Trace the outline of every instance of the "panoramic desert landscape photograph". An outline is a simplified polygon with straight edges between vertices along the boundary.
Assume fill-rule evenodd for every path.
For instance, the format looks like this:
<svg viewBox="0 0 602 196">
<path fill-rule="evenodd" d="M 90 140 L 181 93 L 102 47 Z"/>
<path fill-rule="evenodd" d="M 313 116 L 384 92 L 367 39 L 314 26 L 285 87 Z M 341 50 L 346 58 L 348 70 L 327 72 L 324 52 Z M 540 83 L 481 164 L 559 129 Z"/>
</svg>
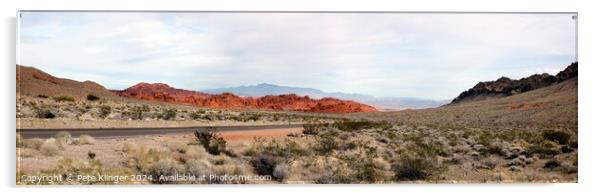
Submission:
<svg viewBox="0 0 602 196">
<path fill-rule="evenodd" d="M 249 12 L 127 12 L 19 11 L 17 19 L 16 109 L 16 185 L 274 184 L 457 184 L 494 183 L 578 183 L 578 75 L 576 13 L 410 13 Z"/>
</svg>

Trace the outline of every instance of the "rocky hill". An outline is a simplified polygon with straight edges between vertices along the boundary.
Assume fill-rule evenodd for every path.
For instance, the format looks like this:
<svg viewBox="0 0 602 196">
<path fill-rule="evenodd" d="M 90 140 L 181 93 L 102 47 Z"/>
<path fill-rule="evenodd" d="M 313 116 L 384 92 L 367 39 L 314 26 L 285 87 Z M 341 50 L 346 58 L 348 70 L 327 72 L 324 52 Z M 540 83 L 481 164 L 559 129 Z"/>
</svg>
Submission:
<svg viewBox="0 0 602 196">
<path fill-rule="evenodd" d="M 577 69 L 578 63 L 576 62 L 570 65 L 564 70 L 555 75 L 543 74 L 535 74 L 528 77 L 517 80 L 514 80 L 506 77 L 502 77 L 495 81 L 480 82 L 472 88 L 463 92 L 450 103 L 453 104 L 461 103 L 465 102 L 476 101 L 509 96 L 526 92 L 545 87 L 577 77 Z"/>
<path fill-rule="evenodd" d="M 103 86 L 91 81 L 87 81 L 81 82 L 73 80 L 55 77 L 36 68 L 32 67 L 17 65 L 16 72 L 16 89 L 17 95 L 36 96 L 70 96 L 76 99 L 84 99 L 89 93 L 97 96 L 101 96 L 105 98 L 119 98 L 103 87 Z"/>
<path fill-rule="evenodd" d="M 374 107 L 352 101 L 348 101 L 331 98 L 313 99 L 307 96 L 299 96 L 295 94 L 275 95 L 271 95 L 259 97 L 240 97 L 231 93 L 214 94 L 210 94 L 174 88 L 165 84 L 157 83 L 152 84 L 146 83 L 140 83 L 127 89 L 113 92 L 120 96 L 138 99 L 164 102 L 193 105 L 203 107 L 223 109 L 249 109 L 282 110 L 309 112 L 338 113 L 367 112 L 377 111 Z"/>
</svg>

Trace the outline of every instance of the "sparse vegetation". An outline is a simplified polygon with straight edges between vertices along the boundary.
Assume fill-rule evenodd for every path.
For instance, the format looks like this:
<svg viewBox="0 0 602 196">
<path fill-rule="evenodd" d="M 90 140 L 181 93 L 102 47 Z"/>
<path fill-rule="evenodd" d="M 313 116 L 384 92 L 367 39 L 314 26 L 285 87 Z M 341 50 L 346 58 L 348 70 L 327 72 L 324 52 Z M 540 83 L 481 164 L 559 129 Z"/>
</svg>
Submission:
<svg viewBox="0 0 602 196">
<path fill-rule="evenodd" d="M 43 154 L 47 156 L 53 156 L 57 155 L 60 149 L 58 144 L 58 141 L 53 138 L 52 138 L 44 141 L 39 148 L 39 151 Z"/>
<path fill-rule="evenodd" d="M 227 152 L 226 149 L 226 142 L 223 138 L 219 137 L 215 134 L 214 128 L 210 128 L 207 130 L 199 131 L 195 131 L 195 137 L 198 143 L 206 149 L 209 153 L 214 155 L 218 155 L 223 152 Z"/>
<path fill-rule="evenodd" d="M 56 115 L 49 110 L 47 109 L 42 109 L 37 111 L 37 117 L 40 118 L 51 119 L 56 117 Z"/>
<path fill-rule="evenodd" d="M 100 105 L 100 113 L 101 111 L 100 116 L 101 118 L 105 118 L 111 113 L 112 109 L 110 106 L 106 105 L 102 105 L 101 107 Z"/>
<path fill-rule="evenodd" d="M 175 118 L 177 114 L 177 111 L 174 109 L 169 109 L 165 110 L 161 115 L 161 118 L 164 120 L 170 120 Z"/>
<path fill-rule="evenodd" d="M 543 132 L 543 138 L 546 140 L 556 142 L 559 144 L 563 145 L 568 144 L 568 143 L 571 138 L 571 134 L 561 131 L 548 130 Z"/>
<path fill-rule="evenodd" d="M 73 97 L 69 96 L 60 96 L 52 98 L 57 102 L 73 102 L 76 100 Z"/>
<path fill-rule="evenodd" d="M 69 144 L 71 142 L 72 138 L 71 134 L 69 132 L 65 131 L 59 131 L 55 136 L 57 143 L 61 146 L 65 144 Z"/>
</svg>

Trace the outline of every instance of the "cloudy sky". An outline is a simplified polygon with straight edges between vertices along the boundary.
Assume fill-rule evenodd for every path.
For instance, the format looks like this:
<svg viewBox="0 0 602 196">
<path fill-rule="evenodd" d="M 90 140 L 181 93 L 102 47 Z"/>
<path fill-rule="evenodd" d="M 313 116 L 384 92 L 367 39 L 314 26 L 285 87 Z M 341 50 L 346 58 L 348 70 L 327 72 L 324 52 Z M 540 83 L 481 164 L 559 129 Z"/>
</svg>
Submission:
<svg viewBox="0 0 602 196">
<path fill-rule="evenodd" d="M 123 89 L 142 81 L 167 83 L 175 87 L 194 90 L 264 83 L 315 88 L 330 92 L 362 93 L 377 96 L 416 97 L 435 99 L 450 99 L 481 81 L 495 80 L 501 76 L 520 78 L 535 73 L 556 73 L 575 60 L 575 26 L 570 14 L 443 14 L 307 13 L 142 13 L 22 12 L 19 21 L 18 64 L 36 67 L 53 75 L 82 81 L 91 80 L 111 89 Z"/>
</svg>

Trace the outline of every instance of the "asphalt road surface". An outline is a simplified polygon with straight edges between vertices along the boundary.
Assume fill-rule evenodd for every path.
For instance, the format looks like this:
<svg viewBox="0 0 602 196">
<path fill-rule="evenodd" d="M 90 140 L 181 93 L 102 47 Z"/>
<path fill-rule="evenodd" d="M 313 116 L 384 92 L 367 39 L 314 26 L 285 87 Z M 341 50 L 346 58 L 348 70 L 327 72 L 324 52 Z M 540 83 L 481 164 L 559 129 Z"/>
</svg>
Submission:
<svg viewBox="0 0 602 196">
<path fill-rule="evenodd" d="M 192 133 L 199 130 L 207 130 L 210 126 L 204 126 L 202 127 L 177 127 L 155 128 L 102 128 L 98 129 L 94 128 L 56 129 L 17 129 L 17 133 L 20 133 L 23 138 L 49 138 L 54 136 L 61 131 L 67 131 L 74 137 L 78 137 L 82 134 L 87 134 L 93 137 L 125 137 L 129 136 L 152 135 L 174 134 L 179 133 Z M 238 126 L 212 126 L 216 128 L 216 132 L 241 131 L 247 131 L 260 130 L 273 129 L 296 128 L 303 126 L 299 124 L 294 124 L 292 125 L 260 125 Z"/>
</svg>

